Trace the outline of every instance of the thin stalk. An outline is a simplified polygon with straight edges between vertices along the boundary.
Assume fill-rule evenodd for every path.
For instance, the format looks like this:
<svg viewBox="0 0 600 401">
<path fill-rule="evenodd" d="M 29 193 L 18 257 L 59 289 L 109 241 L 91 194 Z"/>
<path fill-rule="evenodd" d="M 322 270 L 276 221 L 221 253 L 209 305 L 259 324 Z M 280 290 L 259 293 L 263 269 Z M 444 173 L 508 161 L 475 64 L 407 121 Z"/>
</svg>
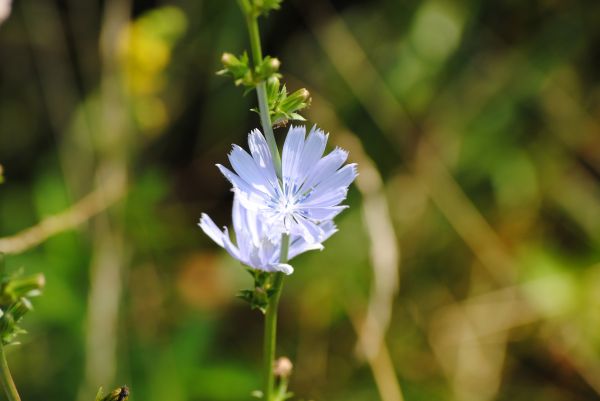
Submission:
<svg viewBox="0 0 600 401">
<path fill-rule="evenodd" d="M 263 391 L 264 401 L 273 401 L 274 385 L 273 365 L 276 351 L 276 338 L 278 306 L 283 284 L 284 274 L 278 271 L 273 278 L 273 293 L 269 300 L 265 316 L 265 323 L 263 351 L 263 366 L 264 386 Z M 261 123 L 274 163 L 274 167 L 279 178 L 282 178 L 282 170 L 281 159 L 274 135 L 268 101 L 266 82 L 257 82 L 256 89 Z M 237 0 L 245 16 L 250 40 L 251 51 L 254 67 L 260 64 L 263 60 L 257 16 L 248 0 Z M 281 239 L 280 262 L 285 264 L 288 260 L 289 242 L 289 234 L 283 234 Z"/>
<path fill-rule="evenodd" d="M 284 274 L 280 272 L 274 274 L 273 288 L 274 294 L 270 297 L 265 316 L 265 324 L 263 356 L 263 361 L 264 387 L 263 392 L 265 401 L 272 401 L 274 383 L 273 364 L 275 358 L 276 344 L 277 314 L 279 301 L 283 284 Z M 280 263 L 286 263 L 288 259 L 289 241 L 289 235 L 285 233 L 282 237 L 280 256 Z"/>
<path fill-rule="evenodd" d="M 266 86 L 266 82 L 263 81 L 256 84 L 257 97 L 259 105 L 259 111 L 261 122 L 269 148 L 273 158 L 275 169 L 279 177 L 281 174 L 281 160 L 275 139 L 270 116 Z M 255 67 L 260 64 L 263 60 L 257 17 L 251 10 L 247 11 L 244 1 L 239 2 L 245 14 L 249 34 L 253 63 Z"/>
<path fill-rule="evenodd" d="M 0 379 L 4 388 L 6 394 L 9 401 L 22 401 L 19 395 L 14 382 L 10 373 L 5 354 L 4 347 L 0 342 Z"/>
</svg>

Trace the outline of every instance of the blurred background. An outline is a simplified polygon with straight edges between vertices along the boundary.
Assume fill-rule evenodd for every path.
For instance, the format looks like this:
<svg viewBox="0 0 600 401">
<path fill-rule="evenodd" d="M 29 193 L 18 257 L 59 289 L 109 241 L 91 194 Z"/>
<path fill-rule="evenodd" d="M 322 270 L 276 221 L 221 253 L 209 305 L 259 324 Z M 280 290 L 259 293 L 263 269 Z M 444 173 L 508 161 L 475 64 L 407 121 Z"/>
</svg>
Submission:
<svg viewBox="0 0 600 401">
<path fill-rule="evenodd" d="M 290 385 L 301 401 L 374 401 L 600 400 L 600 3 L 595 0 L 486 1 L 482 0 L 366 1 L 290 0 L 261 23 L 265 53 L 278 57 L 289 89 L 308 88 L 314 100 L 305 117 L 330 133 L 331 146 L 343 146 L 359 166 L 360 175 L 348 197 L 350 208 L 337 219 L 340 231 L 326 243 L 326 250 L 297 257 L 294 274 L 286 281 L 281 304 L 278 354 L 290 356 L 296 368 Z M 259 124 L 254 97 L 216 74 L 223 51 L 239 54 L 248 47 L 244 21 L 235 1 L 18 0 L 0 30 L 0 159 L 6 180 L 0 188 L 0 251 L 6 253 L 6 268 L 45 273 L 48 287 L 24 322 L 28 333 L 7 354 L 23 400 L 92 400 L 98 387 L 131 386 L 133 401 L 190 400 L 225 401 L 247 400 L 260 383 L 262 317 L 234 296 L 238 290 L 252 286 L 250 276 L 195 226 L 202 211 L 210 214 L 219 225 L 230 225 L 231 192 L 213 164 L 224 163 L 232 142 L 245 145 L 246 133 Z"/>
</svg>

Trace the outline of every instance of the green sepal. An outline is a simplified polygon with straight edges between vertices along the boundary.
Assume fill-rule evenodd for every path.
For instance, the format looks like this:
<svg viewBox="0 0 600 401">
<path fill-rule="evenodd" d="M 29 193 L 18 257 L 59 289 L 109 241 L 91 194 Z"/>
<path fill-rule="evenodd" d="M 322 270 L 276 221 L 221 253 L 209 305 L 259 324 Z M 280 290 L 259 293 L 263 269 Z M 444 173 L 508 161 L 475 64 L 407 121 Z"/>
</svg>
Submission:
<svg viewBox="0 0 600 401">
<path fill-rule="evenodd" d="M 255 86 L 253 75 L 249 63 L 249 58 L 247 52 L 245 52 L 238 57 L 230 53 L 224 53 L 221 59 L 224 69 L 217 71 L 217 75 L 228 75 L 232 77 L 236 86 L 240 86 L 241 85 L 251 87 Z"/>
<path fill-rule="evenodd" d="M 310 95 L 308 91 L 303 88 L 289 94 L 285 85 L 281 85 L 278 77 L 271 77 L 267 82 L 267 94 L 270 116 L 274 126 L 286 125 L 288 121 L 305 121 L 305 118 L 301 116 L 298 112 L 306 108 L 310 105 Z M 258 112 L 258 109 L 252 109 L 252 111 Z"/>
<path fill-rule="evenodd" d="M 273 10 L 277 10 L 281 8 L 281 4 L 284 0 L 253 0 L 252 3 L 254 13 L 258 16 L 262 15 L 266 15 Z"/>
<path fill-rule="evenodd" d="M 242 299 L 250 304 L 251 309 L 258 309 L 264 314 L 265 314 L 271 297 L 276 293 L 272 285 L 273 277 L 273 273 L 263 271 L 249 268 L 245 269 L 253 277 L 253 289 L 240 290 L 236 296 L 241 299 Z"/>
<path fill-rule="evenodd" d="M 41 295 L 41 291 L 45 285 L 45 276 L 41 273 L 23 276 L 23 269 L 21 268 L 14 273 L 3 277 L 0 281 L 0 305 L 3 306 L 14 302 L 23 297 L 33 297 Z"/>
<path fill-rule="evenodd" d="M 23 268 L 8 276 L 1 265 L 0 267 L 0 340 L 5 345 L 17 344 L 15 338 L 20 334 L 26 333 L 18 324 L 25 314 L 32 310 L 33 306 L 28 298 L 40 295 L 45 283 L 44 275 L 40 273 L 26 276 L 23 276 Z"/>
<path fill-rule="evenodd" d="M 266 81 L 272 77 L 281 78 L 281 75 L 277 73 L 280 67 L 281 63 L 277 58 L 266 56 L 262 61 L 262 62 L 255 67 L 255 71 L 254 78 L 255 83 Z"/>
</svg>

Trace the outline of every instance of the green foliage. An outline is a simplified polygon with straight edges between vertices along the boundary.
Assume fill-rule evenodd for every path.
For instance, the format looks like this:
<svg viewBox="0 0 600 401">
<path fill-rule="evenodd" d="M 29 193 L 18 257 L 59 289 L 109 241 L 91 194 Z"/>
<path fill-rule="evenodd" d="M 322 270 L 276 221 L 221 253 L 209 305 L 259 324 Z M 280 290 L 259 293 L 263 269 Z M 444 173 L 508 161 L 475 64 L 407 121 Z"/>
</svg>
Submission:
<svg viewBox="0 0 600 401">
<path fill-rule="evenodd" d="M 270 298 L 274 293 L 272 286 L 273 273 L 266 272 L 247 268 L 246 271 L 253 277 L 254 287 L 253 289 L 242 290 L 238 292 L 237 297 L 249 303 L 252 309 L 258 309 L 264 314 L 268 305 L 268 302 Z"/>
<path fill-rule="evenodd" d="M 287 90 L 286 85 L 281 85 L 278 77 L 272 77 L 267 82 L 267 93 L 270 113 L 272 122 L 275 126 L 280 125 L 286 125 L 289 120 L 306 121 L 298 112 L 306 108 L 310 105 L 310 95 L 307 89 L 302 88 L 290 94 Z"/>
<path fill-rule="evenodd" d="M 298 113 L 310 105 L 310 93 L 303 88 L 289 94 L 285 84 L 281 85 L 280 81 L 281 75 L 277 73 L 281 64 L 278 59 L 268 56 L 264 58 L 262 62 L 253 69 L 251 69 L 248 55 L 245 51 L 241 56 L 237 57 L 230 53 L 224 53 L 221 60 L 223 64 L 224 68 L 216 73 L 219 75 L 227 75 L 232 77 L 236 86 L 242 86 L 246 87 L 246 92 L 255 88 L 258 83 L 265 81 L 267 82 L 267 89 L 268 105 L 272 123 L 276 126 L 281 125 L 286 125 L 289 120 L 303 121 L 306 119 Z M 257 107 L 251 110 L 259 113 Z"/>
<path fill-rule="evenodd" d="M 249 90 L 255 88 L 258 83 L 269 79 L 272 77 L 281 77 L 277 72 L 280 66 L 280 61 L 276 58 L 266 56 L 253 70 L 251 67 L 247 51 L 238 57 L 230 53 L 224 53 L 221 58 L 224 69 L 217 71 L 217 75 L 228 75 L 232 77 L 236 86 L 245 86 Z"/>
<path fill-rule="evenodd" d="M 28 298 L 40 296 L 45 283 L 45 279 L 43 274 L 37 274 L 24 276 L 22 269 L 10 275 L 6 275 L 2 268 L 0 280 L 0 339 L 4 345 L 15 344 L 15 337 L 26 332 L 18 324 L 25 315 L 34 308 Z"/>
<path fill-rule="evenodd" d="M 224 53 L 221 58 L 224 69 L 218 71 L 217 75 L 230 75 L 233 79 L 236 86 L 242 85 L 251 88 L 256 87 L 249 63 L 249 58 L 247 52 L 243 52 L 241 56 L 237 57 L 230 53 Z"/>
</svg>

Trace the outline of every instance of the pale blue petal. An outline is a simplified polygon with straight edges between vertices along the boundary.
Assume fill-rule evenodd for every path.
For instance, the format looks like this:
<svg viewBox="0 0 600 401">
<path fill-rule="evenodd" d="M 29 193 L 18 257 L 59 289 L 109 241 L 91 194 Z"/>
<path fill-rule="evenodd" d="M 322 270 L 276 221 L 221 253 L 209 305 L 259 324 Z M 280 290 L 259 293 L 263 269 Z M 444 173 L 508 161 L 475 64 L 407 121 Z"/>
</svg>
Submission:
<svg viewBox="0 0 600 401">
<path fill-rule="evenodd" d="M 202 213 L 201 218 L 198 224 L 203 231 L 216 243 L 220 246 L 224 248 L 223 239 L 223 233 L 216 225 L 210 217 L 204 213 Z"/>
<path fill-rule="evenodd" d="M 297 184 L 301 184 L 308 178 L 308 174 L 321 158 L 325 149 L 328 137 L 323 131 L 313 127 L 309 134 L 304 146 L 300 160 L 300 164 L 298 170 L 298 175 L 301 177 Z"/>
<path fill-rule="evenodd" d="M 256 190 L 273 197 L 275 195 L 273 186 L 268 179 L 257 165 L 254 159 L 245 151 L 241 147 L 234 145 L 229 157 L 230 163 L 239 177 L 245 181 L 248 185 Z"/>
<path fill-rule="evenodd" d="M 334 219 L 333 218 L 336 216 L 342 211 L 349 206 L 328 206 L 330 207 L 314 208 L 307 209 L 307 213 L 309 218 L 315 220 L 321 221 Z"/>
<path fill-rule="evenodd" d="M 314 250 L 321 250 L 325 247 L 320 243 L 315 243 L 309 244 L 300 237 L 297 237 L 300 239 L 289 245 L 290 247 L 288 253 L 288 258 L 291 259 L 307 251 Z"/>
<path fill-rule="evenodd" d="M 258 167 L 273 186 L 278 185 L 278 181 L 273 163 L 272 156 L 265 138 L 260 131 L 254 130 L 249 134 L 248 141 L 249 147 L 253 158 Z"/>
<path fill-rule="evenodd" d="M 300 235 L 310 244 L 314 243 L 319 242 L 320 237 L 323 235 L 323 231 L 319 228 L 317 224 L 303 217 L 299 216 L 297 220 L 297 224 L 293 227 L 291 232 L 295 234 Z"/>
<path fill-rule="evenodd" d="M 336 173 L 321 181 L 318 185 L 314 187 L 314 192 L 318 192 L 335 191 L 342 189 L 346 190 L 351 183 L 353 182 L 357 175 L 356 164 L 349 164 L 340 169 Z"/>
<path fill-rule="evenodd" d="M 280 263 L 270 266 L 273 270 L 282 272 L 283 273 L 287 275 L 288 275 L 292 274 L 294 270 L 292 266 L 288 264 Z"/>
<path fill-rule="evenodd" d="M 336 148 L 331 152 L 321 159 L 313 166 L 310 173 L 308 173 L 308 177 L 305 181 L 300 190 L 301 193 L 307 192 L 312 188 L 320 183 L 320 182 L 334 174 L 343 164 L 346 161 L 348 153 L 340 148 Z"/>
<path fill-rule="evenodd" d="M 219 164 L 216 165 L 220 171 L 230 182 L 234 187 L 234 188 L 239 189 L 248 194 L 254 192 L 252 187 L 237 175 L 229 170 L 229 169 Z"/>
<path fill-rule="evenodd" d="M 288 255 L 290 260 L 291 259 L 304 252 L 312 250 L 321 250 L 325 247 L 320 243 L 315 243 L 309 244 L 301 237 L 297 237 L 297 236 L 292 239 Z M 323 232 L 321 237 L 320 242 L 323 242 L 332 236 L 336 232 L 338 231 L 333 221 L 326 221 L 319 226 Z"/>
<path fill-rule="evenodd" d="M 306 132 L 305 127 L 301 126 L 296 127 L 292 126 L 289 130 L 284 145 L 282 155 L 282 177 L 284 184 L 284 188 L 286 183 L 292 187 L 295 185 L 299 184 L 300 177 L 298 171 L 300 163 L 300 159 L 304 145 L 305 133 Z"/>
<path fill-rule="evenodd" d="M 233 257 L 238 260 L 243 261 L 243 253 L 241 252 L 241 248 L 236 247 L 231 241 L 229 233 L 226 227 L 224 229 L 223 242 L 223 246 L 226 251 Z"/>
<path fill-rule="evenodd" d="M 303 210 L 307 209 L 317 208 L 330 207 L 338 204 L 345 200 L 347 195 L 347 188 L 340 188 L 335 190 L 325 190 L 325 189 L 313 191 L 310 197 L 305 200 L 302 204 Z"/>
</svg>

